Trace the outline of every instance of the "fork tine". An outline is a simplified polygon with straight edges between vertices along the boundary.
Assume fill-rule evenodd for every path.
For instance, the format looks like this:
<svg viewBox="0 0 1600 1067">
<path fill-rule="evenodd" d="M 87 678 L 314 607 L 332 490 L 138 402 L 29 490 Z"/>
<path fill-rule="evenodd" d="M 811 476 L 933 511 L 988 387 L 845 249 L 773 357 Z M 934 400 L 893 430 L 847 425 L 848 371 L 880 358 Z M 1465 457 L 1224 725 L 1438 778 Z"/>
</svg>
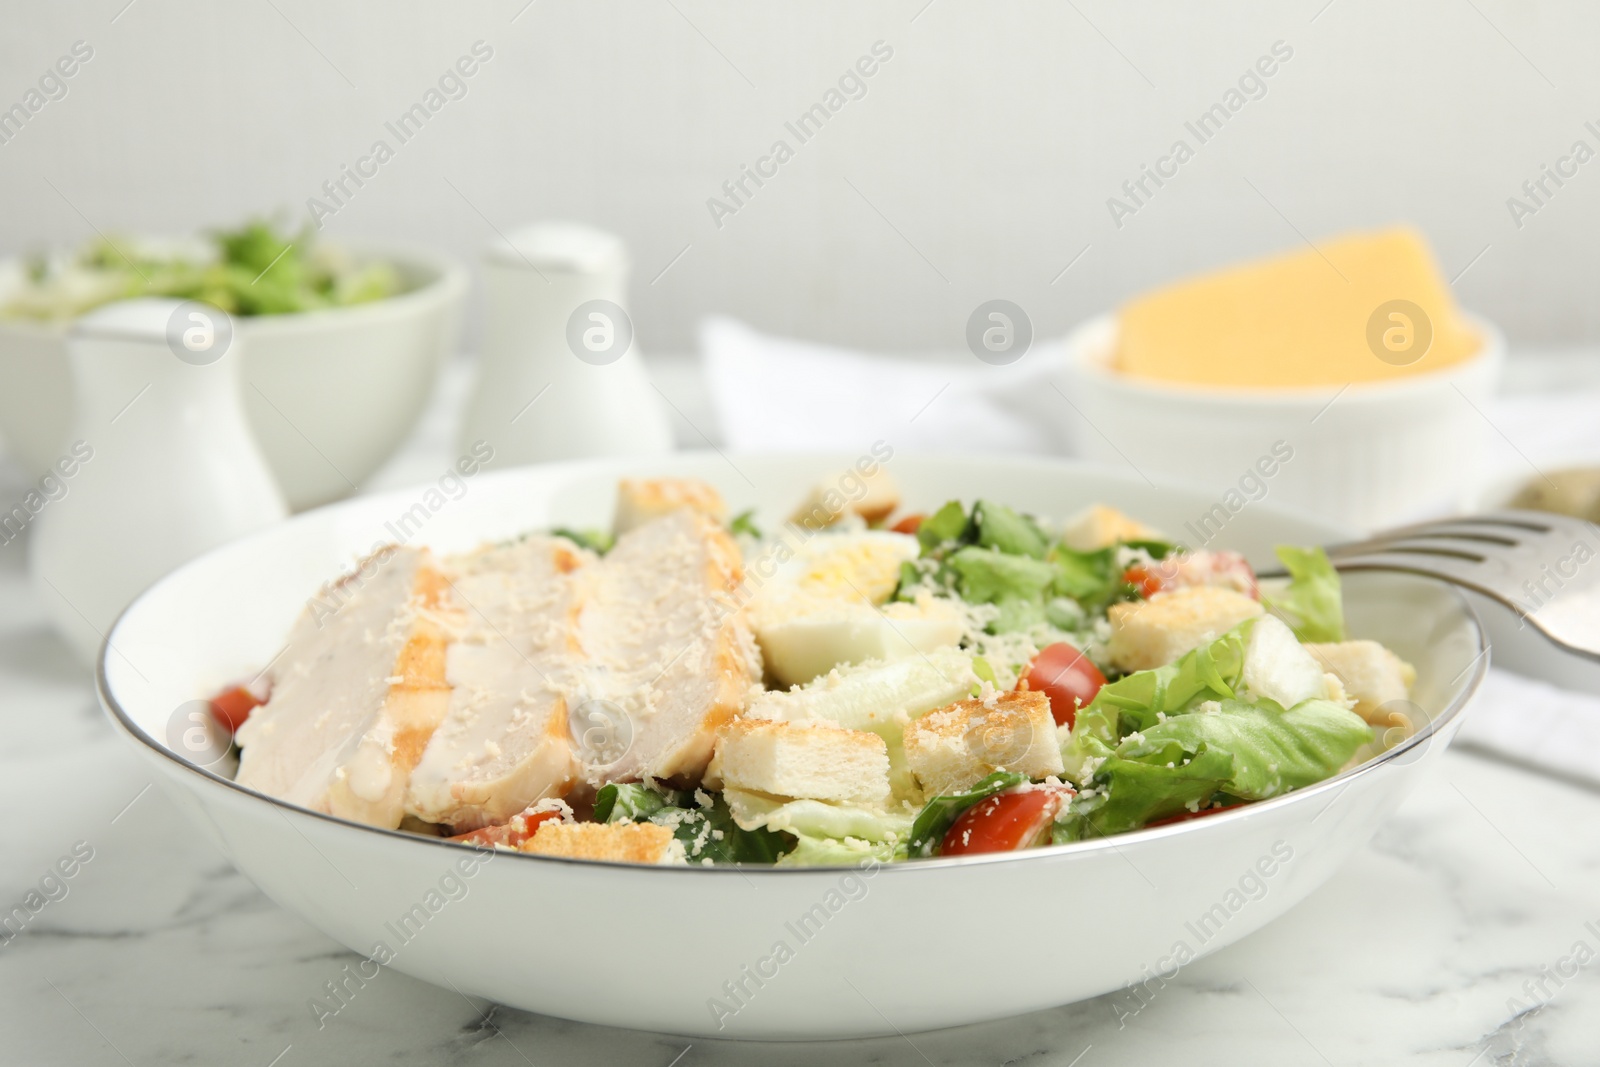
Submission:
<svg viewBox="0 0 1600 1067">
<path fill-rule="evenodd" d="M 1450 532 L 1474 532 L 1485 533 L 1498 532 L 1515 537 L 1519 530 L 1532 534 L 1544 534 L 1555 530 L 1566 517 L 1552 514 L 1520 511 L 1501 511 L 1475 515 L 1453 516 L 1399 526 L 1373 535 L 1374 539 L 1408 535 Z"/>
<path fill-rule="evenodd" d="M 1503 539 L 1491 539 L 1472 536 L 1444 534 L 1430 534 L 1395 538 L 1378 538 L 1349 545 L 1333 546 L 1327 549 L 1330 559 L 1337 560 L 1359 555 L 1388 551 L 1403 551 L 1459 557 L 1477 562 L 1498 551 L 1519 547 L 1519 542 Z"/>
<path fill-rule="evenodd" d="M 1383 554 L 1399 554 L 1460 560 L 1467 563 L 1478 564 L 1485 562 L 1488 556 L 1481 552 L 1475 552 L 1467 548 L 1450 545 L 1438 545 L 1418 540 L 1375 543 L 1359 551 L 1330 555 L 1331 559 L 1341 563 Z"/>
<path fill-rule="evenodd" d="M 1375 570 L 1400 571 L 1443 580 L 1489 593 L 1480 583 L 1482 558 L 1458 553 L 1447 554 L 1435 552 L 1407 551 L 1393 551 L 1380 549 L 1343 555 L 1333 560 L 1338 571 Z"/>
<path fill-rule="evenodd" d="M 1476 532 L 1455 532 L 1444 530 L 1437 530 L 1421 534 L 1408 535 L 1396 538 L 1380 537 L 1372 540 L 1385 543 L 1409 543 L 1419 539 L 1455 541 L 1506 547 L 1515 547 L 1525 542 L 1523 540 L 1500 533 Z"/>
<path fill-rule="evenodd" d="M 1454 524 L 1513 528 L 1537 532 L 1547 532 L 1554 528 L 1562 517 L 1549 513 L 1502 511 L 1477 515 L 1453 517 L 1439 522 L 1445 525 Z"/>
<path fill-rule="evenodd" d="M 1538 512 L 1523 510 L 1505 510 L 1461 520 L 1498 527 L 1509 532 L 1510 536 L 1519 536 L 1512 531 L 1525 530 L 1536 536 L 1564 539 L 1582 536 L 1600 539 L 1600 528 L 1592 521 L 1578 517 L 1547 512 Z"/>
<path fill-rule="evenodd" d="M 1600 528 L 1585 520 L 1549 513 L 1513 510 L 1477 515 L 1457 516 L 1409 524 L 1380 531 L 1363 540 L 1328 547 L 1329 556 L 1366 552 L 1396 544 L 1428 539 L 1446 539 L 1477 542 L 1511 548 L 1536 542 L 1542 539 L 1589 535 L 1600 545 Z"/>
</svg>

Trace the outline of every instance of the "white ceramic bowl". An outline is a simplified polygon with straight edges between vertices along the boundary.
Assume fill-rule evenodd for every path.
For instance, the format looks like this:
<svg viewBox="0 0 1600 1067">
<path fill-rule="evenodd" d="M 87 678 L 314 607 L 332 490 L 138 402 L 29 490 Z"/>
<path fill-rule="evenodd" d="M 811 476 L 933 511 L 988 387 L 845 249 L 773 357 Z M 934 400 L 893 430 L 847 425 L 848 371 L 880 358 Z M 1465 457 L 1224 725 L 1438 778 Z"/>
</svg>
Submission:
<svg viewBox="0 0 1600 1067">
<path fill-rule="evenodd" d="M 435 383 L 439 367 L 455 343 L 469 275 L 460 262 L 439 253 L 403 246 L 345 243 L 357 260 L 387 259 L 399 270 L 406 291 L 390 299 L 338 309 L 236 319 L 245 346 L 241 389 L 248 420 L 289 506 L 297 511 L 346 496 L 389 457 L 413 427 Z M 65 348 L 70 320 L 54 324 L 0 319 L 0 431 L 11 451 L 36 475 L 57 462 L 71 426 L 73 386 Z"/>
<path fill-rule="evenodd" d="M 1117 340 L 1117 318 L 1109 313 L 1081 325 L 1066 340 L 1073 398 L 1083 417 L 1073 421 L 1076 455 L 1211 489 L 1205 510 L 1236 511 L 1238 502 L 1261 497 L 1367 531 L 1443 507 L 1456 507 L 1475 469 L 1475 456 L 1485 428 L 1482 411 L 1494 388 L 1505 351 L 1504 337 L 1491 323 L 1471 320 L 1485 341 L 1481 353 L 1458 367 L 1397 382 L 1300 389 L 1245 390 L 1156 383 L 1119 374 L 1110 367 Z M 1274 458 L 1274 446 L 1293 454 L 1268 477 L 1249 477 L 1260 462 Z"/>
<path fill-rule="evenodd" d="M 602 1024 L 702 1036 L 815 1039 L 932 1029 L 1022 1013 L 1105 993 L 1236 941 L 1281 914 L 1317 887 L 1392 814 L 1418 772 L 1441 752 L 1487 665 L 1480 630 L 1461 598 L 1445 586 L 1402 576 L 1357 575 L 1348 582 L 1348 615 L 1354 632 L 1387 642 L 1419 669 L 1415 696 L 1432 723 L 1412 740 L 1328 782 L 1238 811 L 1103 840 L 1011 854 L 899 864 L 877 870 L 635 867 L 502 852 L 464 878 L 455 866 L 474 855 L 461 845 L 360 826 L 273 800 L 190 763 L 168 738 L 175 711 L 270 661 L 313 587 L 383 535 L 383 524 L 418 502 L 422 488 L 325 508 L 211 553 L 162 580 L 133 604 L 113 629 L 99 666 L 100 697 L 123 732 L 197 826 L 267 895 L 347 947 L 413 976 L 523 1009 Z M 736 453 L 550 465 L 479 476 L 460 499 L 436 510 L 418 536 L 439 547 L 460 548 L 536 526 L 606 522 L 617 475 L 671 472 L 714 481 L 734 505 L 781 517 L 819 473 L 853 461 L 842 455 L 767 457 Z M 1091 466 L 1043 460 L 895 457 L 887 465 L 914 507 L 985 495 L 1045 515 L 1064 515 L 1093 500 L 1109 501 L 1161 526 L 1175 528 L 1204 497 Z M 1343 530 L 1261 507 L 1240 515 L 1228 541 L 1262 563 L 1278 541 L 1313 542 Z"/>
</svg>

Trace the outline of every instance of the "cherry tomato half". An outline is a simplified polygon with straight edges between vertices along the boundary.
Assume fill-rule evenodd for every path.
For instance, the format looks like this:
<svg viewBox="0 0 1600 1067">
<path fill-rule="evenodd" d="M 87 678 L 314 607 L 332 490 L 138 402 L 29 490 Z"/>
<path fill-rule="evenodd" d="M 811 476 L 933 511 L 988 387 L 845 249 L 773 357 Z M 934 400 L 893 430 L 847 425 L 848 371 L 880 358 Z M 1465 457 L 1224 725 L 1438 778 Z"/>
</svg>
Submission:
<svg viewBox="0 0 1600 1067">
<path fill-rule="evenodd" d="M 486 827 L 473 831 L 453 836 L 450 840 L 489 847 L 502 846 L 518 848 L 536 833 L 541 824 L 560 818 L 560 812 L 551 810 L 537 812 L 523 812 L 513 817 L 505 824 Z"/>
<path fill-rule="evenodd" d="M 1059 642 L 1040 651 L 1017 687 L 1045 693 L 1049 699 L 1054 720 L 1058 726 L 1074 726 L 1077 708 L 1088 704 L 1106 683 L 1105 677 L 1095 664 L 1069 643 Z"/>
<path fill-rule="evenodd" d="M 235 734 L 246 721 L 254 708 L 265 702 L 245 686 L 238 686 L 224 691 L 211 699 L 211 712 L 214 718 L 230 735 Z"/>
<path fill-rule="evenodd" d="M 1124 570 L 1123 581 L 1134 588 L 1143 598 L 1148 599 L 1168 588 L 1163 575 L 1143 565 L 1136 565 Z"/>
<path fill-rule="evenodd" d="M 923 514 L 917 513 L 902 518 L 890 527 L 893 532 L 912 535 L 916 534 L 925 518 Z"/>
<path fill-rule="evenodd" d="M 1123 580 L 1145 599 L 1178 589 L 1199 586 L 1230 588 L 1256 599 L 1259 595 L 1254 572 L 1244 557 L 1236 552 L 1203 550 L 1175 554 L 1159 561 L 1133 565 L 1124 571 Z"/>
<path fill-rule="evenodd" d="M 954 855 L 1015 851 L 1042 843 L 1063 804 L 1075 792 L 1067 786 L 1036 786 L 1021 787 L 992 795 L 969 808 L 955 821 L 941 843 L 940 855 Z"/>
</svg>

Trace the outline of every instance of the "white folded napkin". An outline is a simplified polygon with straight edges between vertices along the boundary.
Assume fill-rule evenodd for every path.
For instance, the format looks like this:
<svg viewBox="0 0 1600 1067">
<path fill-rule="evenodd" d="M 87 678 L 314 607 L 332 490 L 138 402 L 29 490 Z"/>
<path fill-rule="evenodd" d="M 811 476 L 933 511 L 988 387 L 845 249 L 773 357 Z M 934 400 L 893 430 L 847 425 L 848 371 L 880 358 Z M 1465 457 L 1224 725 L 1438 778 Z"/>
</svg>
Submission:
<svg viewBox="0 0 1600 1067">
<path fill-rule="evenodd" d="M 1504 755 L 1600 787 L 1600 697 L 1559 688 L 1531 678 L 1496 668 L 1490 670 L 1458 735 L 1457 744 Z"/>
<path fill-rule="evenodd" d="M 704 319 L 700 329 L 702 358 L 723 441 L 734 448 L 764 449 L 853 447 L 864 439 L 883 437 L 906 448 L 1066 454 L 1071 451 L 1067 427 L 1082 416 L 1058 376 L 1067 358 L 1062 340 L 1037 341 L 1018 362 L 1004 367 L 989 366 L 968 353 L 924 353 L 892 357 L 764 334 L 726 317 Z M 1490 473 L 1534 477 L 1539 468 L 1580 460 L 1600 461 L 1600 389 L 1567 390 L 1499 397 L 1483 411 Z"/>
<path fill-rule="evenodd" d="M 873 356 L 809 342 L 766 336 L 736 321 L 715 317 L 702 323 L 700 334 L 705 370 L 724 442 L 735 449 L 853 448 L 880 439 L 907 451 L 958 451 L 1063 454 L 1068 451 L 1068 419 L 1079 417 L 1051 377 L 1066 357 L 1061 342 L 1036 343 L 1015 364 L 992 367 L 971 355 Z"/>
</svg>

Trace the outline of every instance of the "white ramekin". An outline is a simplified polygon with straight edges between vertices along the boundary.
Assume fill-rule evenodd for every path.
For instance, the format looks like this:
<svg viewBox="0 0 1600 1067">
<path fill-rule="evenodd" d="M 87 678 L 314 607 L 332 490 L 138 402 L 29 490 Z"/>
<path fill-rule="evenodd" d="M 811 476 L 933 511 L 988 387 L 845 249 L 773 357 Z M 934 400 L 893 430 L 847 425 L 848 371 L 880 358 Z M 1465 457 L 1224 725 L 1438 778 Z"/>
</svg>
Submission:
<svg viewBox="0 0 1600 1067">
<path fill-rule="evenodd" d="M 1238 511 L 1263 498 L 1363 529 L 1371 529 L 1458 504 L 1474 472 L 1487 425 L 1484 411 L 1504 360 L 1505 338 L 1492 324 L 1471 319 L 1485 342 L 1479 354 L 1457 367 L 1396 382 L 1290 389 L 1246 390 L 1157 383 L 1121 375 L 1110 367 L 1119 328 L 1114 314 L 1104 314 L 1079 326 L 1066 340 L 1070 396 L 1078 412 L 1072 434 L 1077 455 L 1115 465 L 1130 466 L 1149 477 L 1176 478 L 1216 492 L 1218 508 L 1197 516 L 1193 528 L 1169 532 L 1187 543 L 1204 543 Z"/>
<path fill-rule="evenodd" d="M 344 497 L 387 459 L 411 431 L 433 389 L 440 366 L 456 342 L 468 277 L 465 266 L 447 255 L 410 246 L 341 241 L 358 259 L 384 258 L 395 265 L 407 287 L 402 294 L 375 302 L 303 313 L 240 318 L 237 325 L 244 344 L 241 395 L 251 427 L 290 507 L 299 510 Z M 51 323 L 0 320 L 0 429 L 10 450 L 34 473 L 47 469 L 59 458 L 72 421 L 73 386 L 66 356 L 67 321 Z"/>
</svg>

